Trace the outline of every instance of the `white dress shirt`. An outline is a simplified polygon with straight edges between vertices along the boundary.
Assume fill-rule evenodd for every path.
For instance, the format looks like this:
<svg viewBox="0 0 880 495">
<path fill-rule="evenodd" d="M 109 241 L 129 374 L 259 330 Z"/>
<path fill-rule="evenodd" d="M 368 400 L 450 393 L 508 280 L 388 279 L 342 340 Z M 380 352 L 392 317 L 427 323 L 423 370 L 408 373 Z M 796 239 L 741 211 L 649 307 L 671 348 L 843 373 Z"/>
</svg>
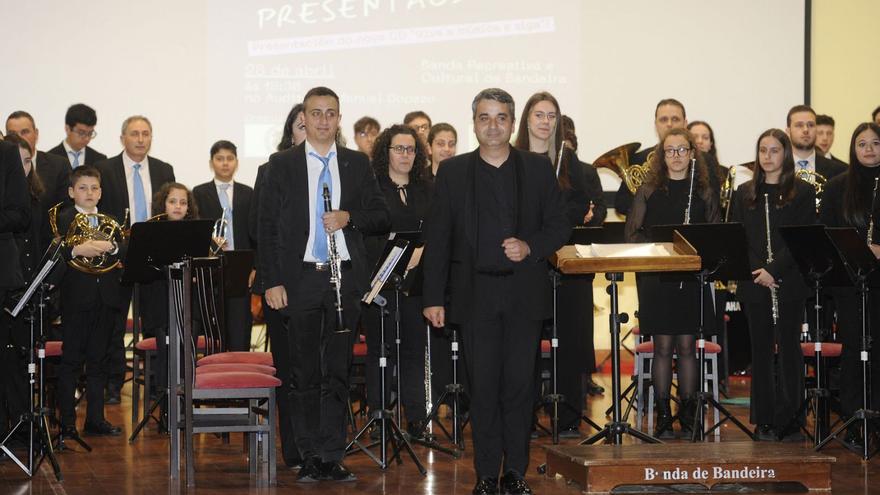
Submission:
<svg viewBox="0 0 880 495">
<path fill-rule="evenodd" d="M 122 156 L 125 173 L 128 196 L 129 212 L 129 217 L 134 224 L 135 212 L 135 204 L 133 178 L 134 170 L 133 165 L 136 163 L 141 163 L 140 174 L 143 185 L 147 208 L 146 215 L 148 219 L 151 215 L 152 209 L 152 189 L 149 171 L 149 163 L 147 155 L 141 162 L 136 162 L 124 152 L 123 151 Z"/>
<path fill-rule="evenodd" d="M 810 171 L 815 173 L 816 169 L 816 164 L 815 166 L 816 158 L 816 153 L 814 149 L 809 156 L 802 158 L 795 155 L 792 157 L 794 158 L 795 172 L 801 170 L 801 166 L 798 162 L 805 160 L 808 162 L 807 168 L 806 169 Z"/>
<path fill-rule="evenodd" d="M 62 143 L 64 149 L 68 160 L 72 169 L 74 159 L 71 153 L 76 153 L 76 150 L 73 150 L 65 139 Z M 84 146 L 79 152 L 79 165 L 81 166 L 85 164 L 86 150 Z"/>
<path fill-rule="evenodd" d="M 218 196 L 218 202 L 221 195 L 226 194 L 228 200 L 228 204 L 231 210 L 233 209 L 234 185 L 234 181 L 226 182 L 221 181 L 215 178 L 214 181 L 216 192 Z M 231 239 L 233 246 L 235 242 L 233 226 L 231 224 L 227 226 L 226 233 L 226 238 Z M 229 184 L 227 190 L 223 191 L 220 186 L 224 184 Z M 234 210 L 230 212 L 234 215 Z M 220 203 L 222 208 L 222 200 Z"/>
<path fill-rule="evenodd" d="M 313 249 L 315 238 L 315 228 L 316 202 L 318 198 L 317 185 L 324 166 L 320 160 L 310 155 L 311 151 L 320 155 L 306 140 L 305 147 L 308 174 L 309 214 L 310 226 L 308 239 L 303 259 L 306 262 L 319 262 L 313 255 Z M 334 143 L 327 154 L 333 153 L 333 157 L 329 163 L 329 169 L 332 177 L 331 205 L 334 211 L 339 208 L 341 193 L 341 184 L 339 176 L 338 157 L 336 144 Z M 334 233 L 338 254 L 342 260 L 351 260 L 342 230 L 341 228 Z M 320 234 L 324 234 L 323 228 Z"/>
</svg>

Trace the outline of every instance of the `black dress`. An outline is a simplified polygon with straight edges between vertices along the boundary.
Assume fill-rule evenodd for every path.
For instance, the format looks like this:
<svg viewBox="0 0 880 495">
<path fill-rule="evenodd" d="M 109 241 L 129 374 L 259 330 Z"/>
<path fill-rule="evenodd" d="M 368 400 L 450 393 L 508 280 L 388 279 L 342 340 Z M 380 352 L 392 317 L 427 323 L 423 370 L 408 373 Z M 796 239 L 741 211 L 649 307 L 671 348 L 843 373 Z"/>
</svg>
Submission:
<svg viewBox="0 0 880 495">
<path fill-rule="evenodd" d="M 750 206 L 744 198 L 747 183 L 737 189 L 731 204 L 731 221 L 742 223 L 746 231 L 749 262 L 751 270 L 764 268 L 773 276 L 779 286 L 777 293 L 779 316 L 774 329 L 771 313 L 771 298 L 769 289 L 748 281 L 739 282 L 737 296 L 743 307 L 749 325 L 752 359 L 750 420 L 753 424 L 774 426 L 778 430 L 789 425 L 802 400 L 804 387 L 803 358 L 800 346 L 800 331 L 804 316 L 804 304 L 810 292 L 779 231 L 780 226 L 814 224 L 815 191 L 811 184 L 795 179 L 796 195 L 791 201 L 780 207 L 775 206 L 780 188 L 775 184 L 760 184 L 757 189 L 755 206 Z M 774 261 L 767 264 L 767 223 L 764 202 L 765 192 L 769 199 L 770 239 Z"/>
<path fill-rule="evenodd" d="M 700 314 L 699 310 L 700 288 L 694 274 L 678 273 L 636 273 L 639 304 L 639 323 L 641 332 L 646 335 L 680 335 L 695 334 L 698 330 Z M 654 190 L 653 186 L 643 185 L 637 190 L 626 224 L 625 235 L 627 242 L 651 242 L 651 227 L 660 225 L 683 224 L 687 207 L 690 183 L 689 179 L 668 180 L 668 190 Z M 720 219 L 717 196 L 713 191 L 708 202 L 703 199 L 695 188 L 693 196 L 690 223 L 717 223 Z M 708 335 L 714 334 L 714 312 L 711 294 L 707 288 L 704 300 L 705 323 L 704 332 Z"/>
<path fill-rule="evenodd" d="M 425 378 L 425 366 L 426 324 L 422 315 L 422 298 L 418 295 L 410 296 L 400 293 L 401 361 L 399 365 L 401 381 L 400 397 L 409 422 L 424 420 L 426 415 Z M 406 204 L 401 197 L 401 190 L 386 174 L 378 177 L 379 186 L 386 199 L 391 215 L 391 231 L 396 232 L 421 230 L 423 220 L 428 210 L 430 198 L 430 183 L 424 182 L 405 186 Z M 368 353 L 366 365 L 367 403 L 374 410 L 381 407 L 379 388 L 379 352 L 380 322 L 377 307 L 372 306 L 362 311 L 362 321 L 365 328 Z M 395 354 L 393 346 L 395 334 L 395 292 L 387 289 L 382 292 L 388 301 L 389 316 L 385 319 L 385 337 L 387 356 L 393 359 Z M 378 264 L 388 233 L 380 236 L 365 237 L 365 243 L 371 268 Z M 390 391 L 392 383 L 391 366 L 386 368 L 386 396 Z"/>
<path fill-rule="evenodd" d="M 837 308 L 838 322 L 838 339 L 842 344 L 840 390 L 841 413 L 846 417 L 862 407 L 861 363 L 859 357 L 862 327 L 861 320 L 861 306 L 859 297 L 854 288 L 833 288 L 831 292 Z M 866 203 L 870 202 L 873 192 L 874 180 L 880 173 L 880 167 L 869 168 L 854 163 L 847 172 L 836 176 L 826 183 L 820 210 L 820 223 L 830 227 L 855 227 L 861 237 L 867 241 L 867 226 L 869 222 L 866 218 L 864 223 L 853 224 L 846 217 L 844 211 L 844 201 L 849 175 L 855 173 L 860 174 L 861 194 Z M 867 334 L 875 344 L 870 354 L 870 362 L 872 390 L 870 392 L 875 410 L 880 401 L 880 349 L 876 343 L 880 342 L 880 291 L 875 289 L 868 292 L 867 308 L 869 312 Z M 873 243 L 880 243 L 877 226 L 880 213 L 880 199 L 876 199 L 873 211 L 874 224 Z M 878 277 L 875 270 L 874 281 Z"/>
</svg>

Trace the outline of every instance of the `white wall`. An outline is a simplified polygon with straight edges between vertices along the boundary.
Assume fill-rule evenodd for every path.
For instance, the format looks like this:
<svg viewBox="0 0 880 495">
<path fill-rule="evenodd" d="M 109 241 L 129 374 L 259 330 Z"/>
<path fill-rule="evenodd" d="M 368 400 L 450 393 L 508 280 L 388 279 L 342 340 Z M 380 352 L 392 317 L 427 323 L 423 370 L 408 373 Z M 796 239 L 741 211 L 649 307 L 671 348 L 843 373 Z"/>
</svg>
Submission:
<svg viewBox="0 0 880 495">
<path fill-rule="evenodd" d="M 352 123 L 365 113 L 375 116 L 384 125 L 401 120 L 404 113 L 419 107 L 438 121 L 449 121 L 459 129 L 462 152 L 475 146 L 470 130 L 470 100 L 479 89 L 489 86 L 505 87 L 522 104 L 534 90 L 550 90 L 577 123 L 582 159 L 591 160 L 604 151 L 625 142 L 653 143 L 653 107 L 660 98 L 674 97 L 684 101 L 691 119 L 707 119 L 715 128 L 723 164 L 750 161 L 756 135 L 770 126 L 783 127 L 787 108 L 803 100 L 803 0 L 758 1 L 636 0 L 618 2 L 567 0 L 551 2 L 484 0 L 344 0 L 243 2 L 236 0 L 126 2 L 95 0 L 88 2 L 36 1 L 5 4 L 0 22 L 0 41 L 7 51 L 0 86 L 0 116 L 18 109 L 31 111 L 41 132 L 40 149 L 49 149 L 63 138 L 63 113 L 69 104 L 82 101 L 97 109 L 99 117 L 95 147 L 110 155 L 120 152 L 119 127 L 124 117 L 141 112 L 153 120 L 155 137 L 151 154 L 173 164 L 179 180 L 192 186 L 208 179 L 208 148 L 216 139 L 227 138 L 239 144 L 243 154 L 240 179 L 248 184 L 277 141 L 286 112 L 312 85 L 329 85 L 342 95 L 343 131 L 350 140 Z"/>
</svg>

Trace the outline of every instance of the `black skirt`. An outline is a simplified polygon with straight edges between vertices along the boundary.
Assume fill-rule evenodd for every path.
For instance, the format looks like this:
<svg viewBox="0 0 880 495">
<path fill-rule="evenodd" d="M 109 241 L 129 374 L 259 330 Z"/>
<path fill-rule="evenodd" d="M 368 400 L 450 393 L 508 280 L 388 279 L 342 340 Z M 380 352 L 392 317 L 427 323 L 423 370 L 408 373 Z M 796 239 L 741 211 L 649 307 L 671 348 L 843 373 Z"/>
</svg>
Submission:
<svg viewBox="0 0 880 495">
<path fill-rule="evenodd" d="M 700 323 L 700 288 L 695 273 L 637 273 L 636 278 L 639 301 L 639 325 L 641 333 L 645 335 L 697 335 Z M 704 296 L 704 332 L 706 336 L 715 334 L 715 316 L 712 295 L 707 286 Z"/>
</svg>

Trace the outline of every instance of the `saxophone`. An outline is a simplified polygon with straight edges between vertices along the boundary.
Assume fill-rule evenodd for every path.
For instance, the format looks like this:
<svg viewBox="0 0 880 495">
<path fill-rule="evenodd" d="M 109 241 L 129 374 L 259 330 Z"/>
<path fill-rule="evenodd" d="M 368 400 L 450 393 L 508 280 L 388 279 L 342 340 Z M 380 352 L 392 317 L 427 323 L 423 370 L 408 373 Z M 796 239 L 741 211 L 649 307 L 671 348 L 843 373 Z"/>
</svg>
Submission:
<svg viewBox="0 0 880 495">
<path fill-rule="evenodd" d="M 766 231 L 767 255 L 766 263 L 769 264 L 774 261 L 771 239 L 771 234 L 769 210 L 769 203 L 768 194 L 764 193 L 764 203 Z M 772 317 L 774 326 L 778 323 L 779 313 L 779 305 L 777 289 L 773 287 L 769 287 L 770 292 L 772 312 Z"/>
<path fill-rule="evenodd" d="M 328 263 L 330 266 L 330 282 L 334 289 L 336 298 L 335 305 L 337 320 L 335 333 L 348 333 L 352 330 L 345 328 L 343 313 L 343 307 L 341 297 L 342 280 L 341 265 L 342 261 L 338 253 L 335 236 L 335 233 L 327 233 L 328 251 Z M 324 183 L 322 195 L 324 203 L 324 212 L 331 212 L 332 210 L 330 191 L 328 185 Z"/>
</svg>

